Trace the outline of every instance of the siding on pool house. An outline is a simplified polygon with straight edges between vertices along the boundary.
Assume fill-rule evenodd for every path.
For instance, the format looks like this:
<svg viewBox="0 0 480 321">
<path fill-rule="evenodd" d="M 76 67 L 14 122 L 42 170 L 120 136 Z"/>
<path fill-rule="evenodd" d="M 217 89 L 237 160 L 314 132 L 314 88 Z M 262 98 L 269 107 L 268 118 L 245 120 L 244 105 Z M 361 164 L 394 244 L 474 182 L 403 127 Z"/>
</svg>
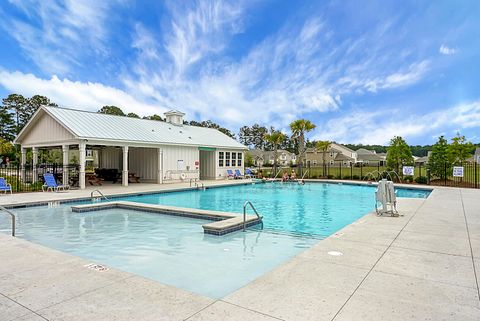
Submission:
<svg viewBox="0 0 480 321">
<path fill-rule="evenodd" d="M 90 163 L 102 170 L 113 170 L 121 176 L 122 185 L 127 186 L 131 177 L 138 177 L 141 182 L 162 184 L 168 182 L 188 181 L 192 179 L 227 179 L 227 169 L 243 171 L 244 152 L 247 147 L 215 129 L 187 125 L 183 124 L 183 113 L 174 110 L 165 113 L 166 121 L 158 121 L 103 114 L 63 108 L 42 106 L 32 117 L 16 138 L 14 143 L 22 145 L 22 166 L 25 166 L 27 149 L 31 149 L 33 156 L 32 165 L 38 165 L 38 149 L 62 149 L 64 170 L 63 179 L 65 184 L 69 184 L 68 167 L 73 154 L 78 155 L 79 176 L 78 181 L 79 188 L 85 188 L 86 171 L 93 171 L 90 165 L 86 168 L 89 155 L 94 155 L 95 161 Z M 42 179 L 35 176 L 35 180 Z"/>
</svg>

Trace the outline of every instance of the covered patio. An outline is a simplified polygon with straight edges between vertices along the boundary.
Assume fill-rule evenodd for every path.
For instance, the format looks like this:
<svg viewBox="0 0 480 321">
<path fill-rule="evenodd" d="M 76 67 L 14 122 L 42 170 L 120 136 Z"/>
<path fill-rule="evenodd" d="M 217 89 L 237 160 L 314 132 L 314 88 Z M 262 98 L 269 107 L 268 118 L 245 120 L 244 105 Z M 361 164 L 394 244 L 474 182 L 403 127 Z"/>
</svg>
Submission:
<svg viewBox="0 0 480 321">
<path fill-rule="evenodd" d="M 57 172 L 57 177 L 63 184 L 77 186 L 83 190 L 89 185 L 99 185 L 104 183 L 119 184 L 127 186 L 132 183 L 161 184 L 165 182 L 186 182 L 202 179 L 226 179 L 226 167 L 233 170 L 238 169 L 243 172 L 243 152 L 247 148 L 215 129 L 183 125 L 183 113 L 176 111 L 165 113 L 167 121 L 156 121 L 101 114 L 55 107 L 41 107 L 15 139 L 15 143 L 21 145 L 21 171 L 23 180 L 27 166 L 27 153 L 31 151 L 32 184 L 40 180 L 43 173 L 39 172 L 39 151 L 56 149 L 61 151 L 61 165 Z M 232 163 L 219 161 L 219 154 L 223 157 L 224 153 L 232 156 Z"/>
</svg>

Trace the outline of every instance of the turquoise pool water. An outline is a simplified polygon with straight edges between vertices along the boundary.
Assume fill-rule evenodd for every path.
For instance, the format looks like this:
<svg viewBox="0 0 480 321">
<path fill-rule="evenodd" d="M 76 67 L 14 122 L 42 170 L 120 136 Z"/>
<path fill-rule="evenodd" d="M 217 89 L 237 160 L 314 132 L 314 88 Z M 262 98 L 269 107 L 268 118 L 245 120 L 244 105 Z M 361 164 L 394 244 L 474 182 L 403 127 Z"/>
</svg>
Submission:
<svg viewBox="0 0 480 321">
<path fill-rule="evenodd" d="M 121 209 L 114 209 L 82 213 L 73 213 L 70 208 L 73 204 L 63 204 L 52 207 L 43 206 L 15 209 L 17 216 L 17 236 L 39 244 L 152 279 L 167 284 L 214 298 L 220 298 L 243 286 L 316 243 L 321 238 L 335 232 L 373 209 L 374 187 L 330 184 L 308 184 L 303 186 L 291 184 L 258 184 L 193 191 L 146 195 L 122 198 L 131 201 L 237 212 L 241 212 L 245 200 L 251 200 L 264 217 L 264 230 L 250 229 L 246 232 L 237 232 L 222 236 L 205 235 L 201 225 L 208 221 Z M 421 191 L 399 190 L 399 197 L 426 197 L 427 193 Z M 0 232 L 9 233 L 9 216 L 0 216 Z"/>
<path fill-rule="evenodd" d="M 195 191 L 144 195 L 121 198 L 123 200 L 146 203 L 242 213 L 244 202 L 248 200 L 252 202 L 259 213 L 263 216 L 263 228 L 283 232 L 304 234 L 325 237 L 339 230 L 374 209 L 375 186 L 319 183 L 308 183 L 304 185 L 293 183 L 268 183 L 264 184 L 244 185 Z M 406 189 L 397 189 L 397 197 L 425 198 L 430 194 L 428 190 Z"/>
</svg>

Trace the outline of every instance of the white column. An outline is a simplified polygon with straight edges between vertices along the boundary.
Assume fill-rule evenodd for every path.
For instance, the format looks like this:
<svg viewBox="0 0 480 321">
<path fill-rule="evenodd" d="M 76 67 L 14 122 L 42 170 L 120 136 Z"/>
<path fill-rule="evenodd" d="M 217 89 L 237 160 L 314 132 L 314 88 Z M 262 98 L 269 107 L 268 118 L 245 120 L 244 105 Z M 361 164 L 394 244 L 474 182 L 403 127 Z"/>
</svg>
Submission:
<svg viewBox="0 0 480 321">
<path fill-rule="evenodd" d="M 21 147 L 21 179 L 24 183 L 25 182 L 26 160 L 26 148 Z"/>
<path fill-rule="evenodd" d="M 122 147 L 123 153 L 123 161 L 122 178 L 122 185 L 124 186 L 128 186 L 128 146 L 124 146 Z"/>
<path fill-rule="evenodd" d="M 69 145 L 64 145 L 62 146 L 63 162 L 63 185 L 68 185 L 69 177 L 68 169 L 69 161 Z"/>
<path fill-rule="evenodd" d="M 163 151 L 160 147 L 159 149 L 158 147 L 157 152 L 158 157 L 157 162 L 157 184 L 163 184 Z"/>
<path fill-rule="evenodd" d="M 79 172 L 79 185 L 80 189 L 85 189 L 85 173 L 86 153 L 86 146 L 84 142 L 79 143 L 79 163 L 80 167 Z"/>
<path fill-rule="evenodd" d="M 37 173 L 38 155 L 38 151 L 37 147 L 32 147 L 32 163 L 33 175 L 32 182 L 35 183 L 37 182 L 38 178 Z"/>
</svg>

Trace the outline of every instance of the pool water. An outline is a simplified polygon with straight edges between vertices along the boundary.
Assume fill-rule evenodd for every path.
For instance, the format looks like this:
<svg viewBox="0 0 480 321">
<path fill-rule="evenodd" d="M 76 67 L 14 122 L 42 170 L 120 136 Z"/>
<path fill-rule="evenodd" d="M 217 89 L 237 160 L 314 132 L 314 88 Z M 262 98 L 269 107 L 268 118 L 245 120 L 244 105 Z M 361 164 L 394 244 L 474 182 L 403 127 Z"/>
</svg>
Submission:
<svg viewBox="0 0 480 321">
<path fill-rule="evenodd" d="M 204 235 L 202 225 L 209 221 L 120 209 L 112 209 L 82 213 L 71 212 L 71 203 L 58 205 L 54 207 L 41 206 L 15 209 L 17 216 L 17 236 L 39 244 L 190 291 L 214 298 L 221 298 L 269 271 L 316 243 L 320 239 L 335 232 L 373 209 L 374 188 L 367 186 L 324 184 L 315 183 L 302 186 L 297 184 L 260 184 L 208 189 L 204 191 L 189 191 L 126 197 L 122 200 L 226 211 L 241 212 L 244 201 L 249 199 L 264 217 L 264 230 L 250 228 L 247 232 L 236 232 L 222 236 Z M 427 197 L 427 192 L 400 189 L 397 195 L 405 197 Z M 9 233 L 9 217 L 0 215 L 0 232 Z"/>
<path fill-rule="evenodd" d="M 295 183 L 267 183 L 265 184 L 252 184 L 183 192 L 144 195 L 121 198 L 122 200 L 165 205 L 242 213 L 245 201 L 250 201 L 264 218 L 263 228 L 283 232 L 304 234 L 324 237 L 328 236 L 373 210 L 375 205 L 374 200 L 375 186 L 343 184 L 309 183 L 302 185 Z M 428 190 L 406 189 L 397 189 L 397 197 L 425 198 L 430 194 Z"/>
</svg>

